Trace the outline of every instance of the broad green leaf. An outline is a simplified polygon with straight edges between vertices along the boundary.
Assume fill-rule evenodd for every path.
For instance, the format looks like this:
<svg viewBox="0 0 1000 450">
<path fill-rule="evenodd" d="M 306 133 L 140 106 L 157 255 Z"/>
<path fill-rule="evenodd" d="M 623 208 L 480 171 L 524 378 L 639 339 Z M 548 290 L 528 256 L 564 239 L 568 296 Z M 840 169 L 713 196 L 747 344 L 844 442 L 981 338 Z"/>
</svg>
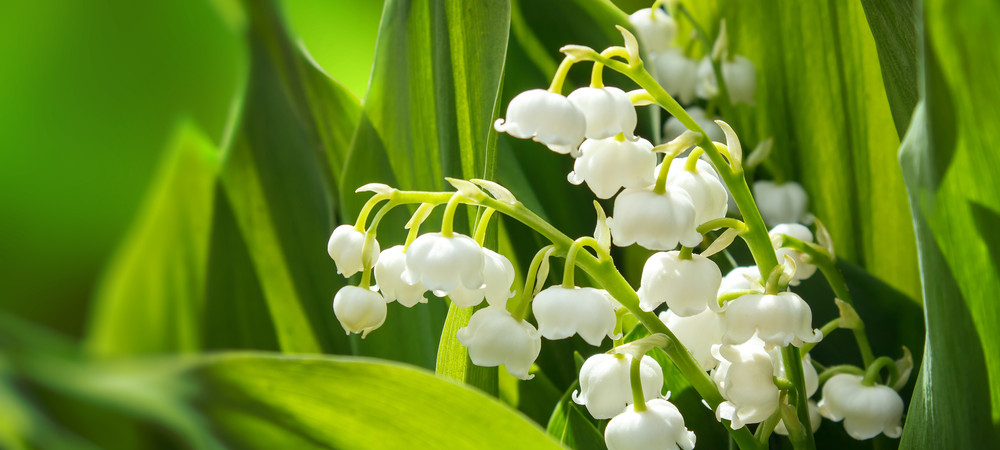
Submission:
<svg viewBox="0 0 1000 450">
<path fill-rule="evenodd" d="M 889 1 L 861 0 L 862 5 L 877 47 L 882 76 L 897 133 L 902 139 L 917 101 L 917 73 L 916 16 L 913 0 L 893 0 Z"/>
<path fill-rule="evenodd" d="M 250 71 L 248 84 L 228 142 L 222 175 L 226 196 L 246 246 L 270 314 L 279 347 L 285 352 L 349 352 L 348 342 L 329 307 L 334 294 L 343 281 L 334 271 L 332 263 L 324 250 L 327 239 L 335 224 L 336 185 L 359 109 L 358 99 L 316 67 L 306 53 L 292 44 L 274 4 L 266 0 L 247 0 Z"/>
<path fill-rule="evenodd" d="M 915 393 L 909 407 L 901 447 L 918 449 L 947 448 L 988 448 L 1000 440 L 1000 366 L 1000 310 L 996 300 L 1000 294 L 1000 242 L 995 238 L 1000 221 L 1000 156 L 995 150 L 1000 143 L 998 102 L 1000 97 L 995 89 L 989 89 L 1000 66 L 1000 55 L 996 45 L 1000 40 L 1000 31 L 990 19 L 1000 13 L 1000 5 L 993 2 L 972 2 L 961 4 L 928 0 L 924 4 L 920 59 L 920 100 L 900 152 L 916 228 L 923 281 L 927 343 Z"/>
<path fill-rule="evenodd" d="M 775 138 L 770 160 L 780 176 L 803 183 L 810 195 L 810 209 L 829 228 L 839 256 L 857 264 L 916 300 L 920 292 L 915 245 L 902 177 L 895 157 L 899 142 L 881 74 L 879 56 L 861 2 L 740 1 L 689 3 L 704 28 L 717 31 L 719 18 L 725 17 L 733 52 L 747 57 L 757 65 L 756 107 L 740 107 L 733 125 L 745 148 L 752 148 L 760 139 Z M 767 24 L 768 32 L 761 32 L 761 24 Z M 898 65 L 888 65 L 888 69 L 896 70 Z"/>
<path fill-rule="evenodd" d="M 191 125 L 187 124 L 178 128 L 165 156 L 144 206 L 99 285 L 86 344 L 91 353 L 102 356 L 115 356 L 172 352 L 190 352 L 200 348 L 199 330 L 210 230 L 212 224 L 213 194 L 217 179 L 219 154 L 214 145 Z"/>
<path fill-rule="evenodd" d="M 495 144 L 491 127 L 497 102 L 507 43 L 507 21 L 509 6 L 506 0 L 479 1 L 474 8 L 461 1 L 429 0 L 396 0 L 385 3 L 369 88 L 343 177 L 342 211 L 344 220 L 354 219 L 367 197 L 350 193 L 355 187 L 371 182 L 380 182 L 404 189 L 450 190 L 443 177 L 474 178 L 494 178 Z M 444 334 L 446 354 L 437 355 L 438 342 L 447 309 L 440 300 L 432 299 L 431 304 L 417 306 L 421 313 L 400 308 L 398 317 L 391 312 L 386 324 L 363 341 L 353 340 L 355 353 L 410 362 L 428 367 L 439 363 L 456 362 L 447 372 L 461 379 L 482 377 L 480 388 L 495 393 L 495 369 L 482 369 L 465 363 L 465 350 L 454 338 L 454 331 L 467 322 L 470 311 L 456 311 Z M 379 240 L 383 248 L 402 243 L 406 218 L 400 213 L 394 213 L 383 220 L 379 232 Z M 425 231 L 434 231 L 437 221 L 432 217 L 425 225 Z M 457 229 L 467 230 L 465 217 L 476 217 L 463 215 Z"/>
</svg>

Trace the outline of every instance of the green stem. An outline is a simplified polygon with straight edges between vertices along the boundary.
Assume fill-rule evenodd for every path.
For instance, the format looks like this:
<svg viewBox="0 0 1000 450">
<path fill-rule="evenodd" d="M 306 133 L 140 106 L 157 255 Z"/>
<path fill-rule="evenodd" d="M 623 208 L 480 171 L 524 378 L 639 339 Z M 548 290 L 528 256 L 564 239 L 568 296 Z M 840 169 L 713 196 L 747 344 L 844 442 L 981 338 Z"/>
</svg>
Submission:
<svg viewBox="0 0 1000 450">
<path fill-rule="evenodd" d="M 483 212 L 479 220 L 476 225 L 475 234 L 475 238 L 476 242 L 482 246 L 485 239 L 486 234 L 491 218 L 494 214 L 495 210 L 491 208 L 486 208 Z"/>
<path fill-rule="evenodd" d="M 596 241 L 593 237 L 586 236 L 577 239 L 571 245 L 567 251 L 563 276 L 562 287 L 568 289 L 573 289 L 575 286 L 575 275 L 577 254 L 585 247 L 588 246 L 596 250 L 600 260 L 605 257 L 602 253 L 600 243 Z"/>
<path fill-rule="evenodd" d="M 687 158 L 685 162 L 685 170 L 692 172 L 697 172 L 697 162 L 700 158 L 700 157 L 704 152 L 703 148 L 698 147 L 691 151 Z"/>
<path fill-rule="evenodd" d="M 889 379 L 887 384 L 891 386 L 899 377 L 898 370 L 895 361 L 889 357 L 883 356 L 876 359 L 872 364 L 867 367 L 862 383 L 865 386 L 873 386 L 878 380 L 880 373 L 883 368 L 887 368 L 889 371 Z"/>
<path fill-rule="evenodd" d="M 653 192 L 661 195 L 665 193 L 667 176 L 672 162 L 678 154 L 675 152 L 664 154 L 664 158 L 660 166 L 660 168 Z"/>
<path fill-rule="evenodd" d="M 444 237 L 452 237 L 454 233 L 453 232 L 454 218 L 457 208 L 463 197 L 457 192 L 452 195 L 447 204 L 443 216 L 440 234 Z"/>
<path fill-rule="evenodd" d="M 759 424 L 754 435 L 757 440 L 762 447 L 765 447 L 774 429 L 781 420 L 780 411 L 775 411 L 769 418 Z"/>
<path fill-rule="evenodd" d="M 818 375 L 819 383 L 823 384 L 831 377 L 838 374 L 847 373 L 857 375 L 865 375 L 865 370 L 856 366 L 844 364 L 846 365 L 842 365 L 832 366 L 824 370 Z"/>
<path fill-rule="evenodd" d="M 801 355 L 798 348 L 791 345 L 782 348 L 783 363 L 786 375 L 793 384 L 795 388 L 794 392 L 790 392 L 801 429 L 795 437 L 789 428 L 789 437 L 795 448 L 815 449 L 815 442 L 812 435 L 811 418 L 809 412 L 805 386 Z"/>
<path fill-rule="evenodd" d="M 640 412 L 647 410 L 641 382 L 641 362 L 642 356 L 637 357 L 633 357 L 630 366 L 630 382 L 633 399 L 633 411 Z"/>
<path fill-rule="evenodd" d="M 365 257 L 369 249 L 373 245 L 376 238 L 378 226 L 385 215 L 395 207 L 400 204 L 391 200 L 378 211 L 365 234 L 365 239 L 362 246 L 362 257 L 363 265 L 362 278 L 359 286 L 363 288 L 370 288 L 371 276 L 371 266 Z"/>
<path fill-rule="evenodd" d="M 693 247 L 682 247 L 679 253 L 678 259 L 682 260 L 691 260 L 693 255 Z"/>
<path fill-rule="evenodd" d="M 576 61 L 572 58 L 567 56 L 561 62 L 558 67 L 548 90 L 553 93 L 560 94 L 562 93 L 563 86 L 569 70 Z"/>
<path fill-rule="evenodd" d="M 375 206 L 381 201 L 386 200 L 385 196 L 378 194 L 376 194 L 369 199 L 364 205 L 357 218 L 355 225 L 355 229 L 360 232 L 364 232 L 368 216 Z"/>
<path fill-rule="evenodd" d="M 677 10 L 689 20 L 696 34 L 702 42 L 705 47 L 706 53 L 711 61 L 713 70 L 716 76 L 718 91 L 718 96 L 725 107 L 724 115 L 731 117 L 728 113 L 728 107 L 732 104 L 730 98 L 727 86 L 724 79 L 720 60 L 716 60 L 712 55 L 714 44 L 689 11 L 680 3 Z"/>
<path fill-rule="evenodd" d="M 809 255 L 812 264 L 816 265 L 826 278 L 836 297 L 848 304 L 853 308 L 855 304 L 843 276 L 834 261 L 824 249 L 815 244 L 805 242 L 790 236 L 785 235 L 782 240 L 781 246 L 791 248 Z M 875 358 L 863 324 L 862 323 L 852 330 L 865 366 L 870 366 Z"/>
<path fill-rule="evenodd" d="M 524 288 L 517 304 L 512 312 L 512 316 L 517 320 L 522 320 L 526 317 L 533 293 L 539 268 L 543 260 L 548 257 L 556 247 L 552 245 L 548 245 L 539 250 L 535 255 L 530 263 L 528 272 L 526 278 Z"/>
<path fill-rule="evenodd" d="M 744 233 L 747 228 L 747 226 L 740 220 L 733 218 L 722 217 L 724 218 L 713 219 L 703 223 L 697 227 L 697 231 L 701 234 L 705 234 L 711 231 L 722 228 L 732 228 Z"/>
</svg>

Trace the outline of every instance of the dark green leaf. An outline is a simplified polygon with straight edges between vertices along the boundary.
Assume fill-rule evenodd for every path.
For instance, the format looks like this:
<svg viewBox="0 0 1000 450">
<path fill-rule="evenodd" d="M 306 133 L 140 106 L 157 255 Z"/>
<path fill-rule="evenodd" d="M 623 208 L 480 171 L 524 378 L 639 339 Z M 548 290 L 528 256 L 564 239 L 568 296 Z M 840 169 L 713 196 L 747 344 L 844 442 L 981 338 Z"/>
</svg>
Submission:
<svg viewBox="0 0 1000 450">
<path fill-rule="evenodd" d="M 917 102 L 916 14 L 914 9 L 913 0 L 892 0 L 888 1 L 862 0 L 861 2 L 878 51 L 882 76 L 897 133 L 902 138 Z"/>
</svg>

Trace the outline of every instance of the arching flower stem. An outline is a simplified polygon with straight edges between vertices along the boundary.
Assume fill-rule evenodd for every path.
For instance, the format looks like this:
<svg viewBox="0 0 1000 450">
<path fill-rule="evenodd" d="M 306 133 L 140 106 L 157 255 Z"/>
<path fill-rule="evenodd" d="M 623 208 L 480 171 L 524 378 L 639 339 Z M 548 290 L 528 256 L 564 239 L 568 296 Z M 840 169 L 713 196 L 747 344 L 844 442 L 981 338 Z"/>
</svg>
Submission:
<svg viewBox="0 0 1000 450">
<path fill-rule="evenodd" d="M 457 192 L 452 195 L 447 204 L 443 216 L 440 234 L 445 237 L 452 237 L 453 235 L 454 218 L 458 205 L 460 204 L 463 197 L 460 193 Z"/>
<path fill-rule="evenodd" d="M 641 381 L 641 364 L 642 356 L 638 357 L 633 357 L 633 358 L 630 364 L 630 382 L 633 399 L 633 407 L 634 411 L 639 412 L 645 411 L 647 409 Z"/>
<path fill-rule="evenodd" d="M 885 368 L 889 370 L 889 379 L 887 383 L 888 386 L 892 386 L 899 377 L 897 366 L 895 361 L 891 358 L 886 356 L 883 356 L 878 358 L 870 365 L 866 369 L 862 385 L 867 386 L 873 386 L 879 378 L 882 369 Z"/>
<path fill-rule="evenodd" d="M 482 246 L 485 239 L 486 233 L 491 219 L 495 211 L 493 208 L 485 208 L 476 225 L 474 240 Z"/>
<path fill-rule="evenodd" d="M 563 277 L 562 286 L 567 289 L 572 289 L 575 285 L 575 274 L 577 255 L 584 247 L 592 247 L 598 255 L 598 259 L 602 261 L 610 257 L 603 251 L 599 242 L 592 237 L 586 236 L 574 241 L 567 251 Z"/>
<path fill-rule="evenodd" d="M 573 58 L 567 56 L 562 61 L 557 68 L 552 81 L 548 89 L 549 91 L 557 94 L 561 94 L 564 83 L 570 69 L 575 62 L 578 62 Z"/>
<path fill-rule="evenodd" d="M 516 320 L 522 320 L 526 317 L 532 297 L 534 293 L 537 275 L 542 262 L 549 257 L 554 251 L 556 247 L 553 245 L 548 245 L 539 250 L 532 259 L 525 280 L 525 284 L 520 296 L 518 302 L 511 313 Z"/>
<path fill-rule="evenodd" d="M 360 232 L 365 232 L 365 226 L 370 213 L 379 202 L 387 199 L 387 197 L 380 194 L 376 194 L 371 197 L 364 205 L 357 218 L 355 225 L 355 229 Z"/>
<path fill-rule="evenodd" d="M 835 375 L 843 373 L 848 373 L 856 375 L 865 375 L 866 371 L 856 366 L 846 364 L 842 365 L 832 366 L 822 371 L 818 376 L 819 384 L 822 384 Z"/>
<path fill-rule="evenodd" d="M 383 205 L 373 219 L 366 232 L 364 242 L 362 246 L 362 255 L 366 255 L 376 239 L 377 231 L 379 224 L 386 214 L 400 204 L 390 199 L 387 203 Z M 359 287 L 368 288 L 371 282 L 371 273 L 372 267 L 368 262 L 367 258 L 362 258 L 363 263 L 364 262 L 361 281 Z M 378 202 L 372 202 L 370 198 L 368 203 L 373 205 Z M 373 199 L 380 196 L 376 195 Z"/>
</svg>

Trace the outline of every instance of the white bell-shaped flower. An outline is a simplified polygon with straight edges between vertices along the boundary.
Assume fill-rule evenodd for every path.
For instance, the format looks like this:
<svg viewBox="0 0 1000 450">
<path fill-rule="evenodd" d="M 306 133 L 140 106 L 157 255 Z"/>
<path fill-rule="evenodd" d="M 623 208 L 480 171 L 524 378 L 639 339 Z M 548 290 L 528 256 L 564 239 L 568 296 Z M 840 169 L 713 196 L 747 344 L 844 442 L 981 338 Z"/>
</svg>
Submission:
<svg viewBox="0 0 1000 450">
<path fill-rule="evenodd" d="M 680 259 L 680 251 L 657 252 L 648 258 L 643 268 L 640 287 L 637 292 L 640 302 L 640 308 L 646 311 L 652 311 L 664 303 L 678 316 L 689 317 L 699 313 L 710 307 L 718 310 L 717 294 L 722 278 L 721 272 L 716 264 L 704 256 L 692 254 L 690 259 Z"/>
<path fill-rule="evenodd" d="M 528 380 L 535 377 L 527 372 L 541 351 L 541 335 L 529 322 L 515 319 L 503 306 L 489 306 L 475 312 L 470 319 L 468 325 L 458 330 L 456 336 L 460 343 L 468 348 L 469 356 L 473 363 L 482 367 L 495 367 L 503 364 L 510 375 L 523 380 Z"/>
<path fill-rule="evenodd" d="M 584 137 L 587 126 L 584 114 L 564 96 L 542 89 L 534 89 L 520 93 L 509 103 L 505 119 L 500 117 L 493 125 L 498 132 L 505 132 L 517 138 L 526 139 L 530 138 L 545 145 L 553 151 L 563 154 L 575 154 Z"/>
<path fill-rule="evenodd" d="M 641 44 L 646 52 L 653 52 L 665 50 L 670 47 L 676 35 L 677 27 L 675 20 L 660 8 L 652 9 L 646 7 L 635 12 L 629 16 L 629 21 L 636 31 Z"/>
<path fill-rule="evenodd" d="M 696 438 L 694 433 L 686 428 L 683 417 L 677 407 L 665 399 L 657 398 L 646 402 L 646 410 L 637 412 L 633 406 L 626 407 L 625 411 L 610 420 L 605 431 L 605 442 L 609 450 L 638 450 L 661 449 L 676 449 L 691 450 L 695 448 Z"/>
<path fill-rule="evenodd" d="M 753 106 L 756 87 L 756 70 L 752 61 L 745 57 L 738 55 L 729 58 L 724 58 L 721 64 L 722 73 L 732 104 L 743 103 Z M 698 65 L 698 76 L 701 80 L 696 86 L 696 92 L 699 97 L 707 99 L 717 96 L 719 92 L 716 75 L 713 69 L 711 60 L 706 56 Z"/>
<path fill-rule="evenodd" d="M 745 291 L 756 291 L 763 292 L 759 269 L 755 266 L 741 266 L 733 269 L 723 277 L 718 293 L 720 297 L 727 294 Z"/>
<path fill-rule="evenodd" d="M 444 236 L 439 233 L 428 233 L 418 237 L 411 243 L 406 252 L 406 270 L 403 275 L 403 281 L 412 284 L 422 283 L 429 290 L 435 291 L 435 295 L 443 296 L 460 286 L 470 289 L 480 289 L 484 283 L 485 254 L 481 246 L 470 237 L 456 233 L 451 236 Z"/>
<path fill-rule="evenodd" d="M 870 439 L 882 433 L 891 438 L 899 438 L 902 432 L 901 420 L 904 404 L 898 393 L 890 387 L 882 385 L 863 386 L 863 376 L 851 374 L 836 374 L 824 384 L 822 399 L 819 404 L 819 411 L 825 417 L 834 421 L 844 421 L 844 428 L 851 437 L 858 440 Z"/>
<path fill-rule="evenodd" d="M 615 246 L 626 247 L 635 243 L 650 250 L 671 250 L 679 244 L 693 248 L 701 242 L 702 236 L 696 231 L 695 216 L 695 207 L 689 195 L 681 189 L 668 186 L 663 194 L 656 194 L 651 187 L 636 189 L 627 188 L 617 196 L 613 209 L 613 217 L 609 217 L 607 221 Z"/>
<path fill-rule="evenodd" d="M 598 353 L 588 358 L 581 368 L 579 379 L 580 390 L 572 393 L 574 403 L 585 406 L 592 416 L 597 419 L 608 419 L 621 413 L 633 400 L 630 381 L 630 365 L 633 359 L 630 355 Z M 651 357 L 644 355 L 640 362 L 640 378 L 644 399 L 649 400 L 660 397 L 663 383 L 662 367 Z"/>
<path fill-rule="evenodd" d="M 356 229 L 353 225 L 343 224 L 334 229 L 328 241 L 328 253 L 335 263 L 338 273 L 345 277 L 349 277 L 363 270 L 366 261 L 369 266 L 375 264 L 380 252 L 378 242 L 374 240 L 365 255 L 365 261 L 362 260 L 362 251 L 365 239 L 365 233 Z"/>
<path fill-rule="evenodd" d="M 689 317 L 681 317 L 668 310 L 660 313 L 659 318 L 692 354 L 705 371 L 709 371 L 718 365 L 712 351 L 713 346 L 721 344 L 724 332 L 723 315 L 710 309 L 706 309 L 700 313 Z"/>
<path fill-rule="evenodd" d="M 810 422 L 813 434 L 819 429 L 822 421 L 823 420 L 816 402 L 809 400 L 807 404 L 810 416 Z M 778 424 L 774 427 L 774 432 L 780 435 L 787 436 L 788 434 L 787 428 L 783 422 L 783 420 L 779 420 Z"/>
<path fill-rule="evenodd" d="M 781 240 L 780 235 L 786 235 L 800 240 L 806 242 L 813 242 L 814 238 L 813 234 L 806 226 L 796 223 L 780 224 L 771 229 L 769 233 L 779 261 L 784 264 L 786 255 L 790 257 L 795 263 L 795 272 L 791 281 L 789 284 L 793 286 L 799 285 L 801 280 L 807 279 L 814 275 L 817 269 L 815 265 L 807 262 L 803 259 L 804 253 L 790 248 L 784 248 L 780 247 Z"/>
<path fill-rule="evenodd" d="M 370 332 L 383 324 L 386 318 L 387 308 L 385 299 L 377 292 L 356 286 L 345 286 L 336 293 L 333 302 L 333 309 L 336 317 L 347 333 L 360 333 L 363 339 Z"/>
<path fill-rule="evenodd" d="M 550 340 L 566 339 L 577 333 L 588 343 L 594 346 L 600 346 L 605 336 L 615 338 L 616 317 L 614 308 L 602 291 L 594 288 L 584 287 L 574 287 L 570 289 L 558 285 L 547 288 L 538 293 L 532 302 L 532 309 L 542 336 Z"/>
<path fill-rule="evenodd" d="M 586 129 L 585 136 L 589 139 L 601 139 L 610 138 L 622 133 L 628 140 L 634 140 L 634 133 L 637 122 L 637 114 L 628 94 L 616 87 L 605 87 L 599 88 L 584 87 L 574 90 L 566 98 L 583 113 L 586 121 Z"/>
<path fill-rule="evenodd" d="M 779 401 L 779 391 L 773 381 L 774 370 L 771 356 L 764 348 L 764 344 L 761 340 L 754 338 L 740 345 L 721 345 L 713 348 L 713 353 L 719 363 L 712 376 L 725 400 L 716 408 L 716 418 L 731 420 L 733 429 L 738 429 L 747 424 L 758 423 L 768 418 L 777 409 Z"/>
<path fill-rule="evenodd" d="M 619 141 L 613 137 L 599 140 L 588 139 L 580 146 L 581 156 L 575 160 L 574 169 L 567 177 L 569 182 L 576 185 L 586 182 L 588 186 L 598 198 L 607 199 L 616 194 L 622 187 L 631 188 L 642 188 L 653 185 L 655 181 L 654 168 L 656 164 L 656 154 L 652 151 L 653 145 L 645 139 Z"/>
<path fill-rule="evenodd" d="M 650 54 L 651 64 L 655 69 L 654 77 L 668 93 L 675 97 L 681 104 L 690 104 L 695 98 L 695 90 L 698 79 L 698 63 L 693 59 L 686 57 L 681 49 L 674 47 Z"/>
<path fill-rule="evenodd" d="M 679 187 L 689 194 L 695 206 L 695 225 L 700 225 L 708 221 L 725 217 L 728 209 L 728 200 L 729 194 L 712 164 L 702 159 L 697 160 L 694 171 L 687 170 L 685 166 L 688 161 L 687 156 L 673 159 L 668 174 L 667 183 L 671 186 Z"/>
<path fill-rule="evenodd" d="M 714 122 L 714 118 L 707 116 L 704 110 L 699 107 L 690 107 L 685 109 L 691 117 L 708 135 L 713 141 L 720 142 L 725 142 L 725 135 L 722 129 Z M 671 117 L 665 122 L 663 134 L 665 142 L 680 136 L 683 132 L 687 131 L 687 127 L 675 117 Z"/>
<path fill-rule="evenodd" d="M 374 267 L 374 273 L 379 289 L 387 302 L 397 301 L 405 307 L 411 307 L 418 303 L 427 303 L 424 293 L 428 290 L 421 283 L 411 284 L 404 281 L 402 276 L 406 269 L 406 255 L 401 244 L 382 251 Z"/>
<path fill-rule="evenodd" d="M 801 347 L 803 342 L 818 343 L 823 337 L 821 330 L 811 328 L 812 314 L 809 305 L 798 295 L 792 292 L 783 292 L 774 295 L 762 294 L 752 294 L 744 295 L 728 303 L 724 321 L 727 329 L 722 341 L 727 344 L 740 344 L 752 338 L 755 334 L 768 345 L 782 347 L 790 344 Z"/>
<path fill-rule="evenodd" d="M 810 221 L 812 216 L 808 214 L 808 195 L 802 186 L 795 182 L 787 182 L 779 184 L 769 181 L 756 181 L 753 186 L 753 193 L 762 217 L 767 225 L 771 227 L 784 223 L 806 223 Z"/>
<path fill-rule="evenodd" d="M 484 273 L 484 285 L 477 289 L 468 289 L 461 284 L 447 293 L 448 297 L 459 307 L 472 307 L 480 304 L 484 297 L 490 305 L 505 307 L 507 301 L 514 293 L 511 288 L 515 278 L 515 273 L 511 262 L 505 257 L 487 248 L 483 248 L 485 258 Z"/>
</svg>

